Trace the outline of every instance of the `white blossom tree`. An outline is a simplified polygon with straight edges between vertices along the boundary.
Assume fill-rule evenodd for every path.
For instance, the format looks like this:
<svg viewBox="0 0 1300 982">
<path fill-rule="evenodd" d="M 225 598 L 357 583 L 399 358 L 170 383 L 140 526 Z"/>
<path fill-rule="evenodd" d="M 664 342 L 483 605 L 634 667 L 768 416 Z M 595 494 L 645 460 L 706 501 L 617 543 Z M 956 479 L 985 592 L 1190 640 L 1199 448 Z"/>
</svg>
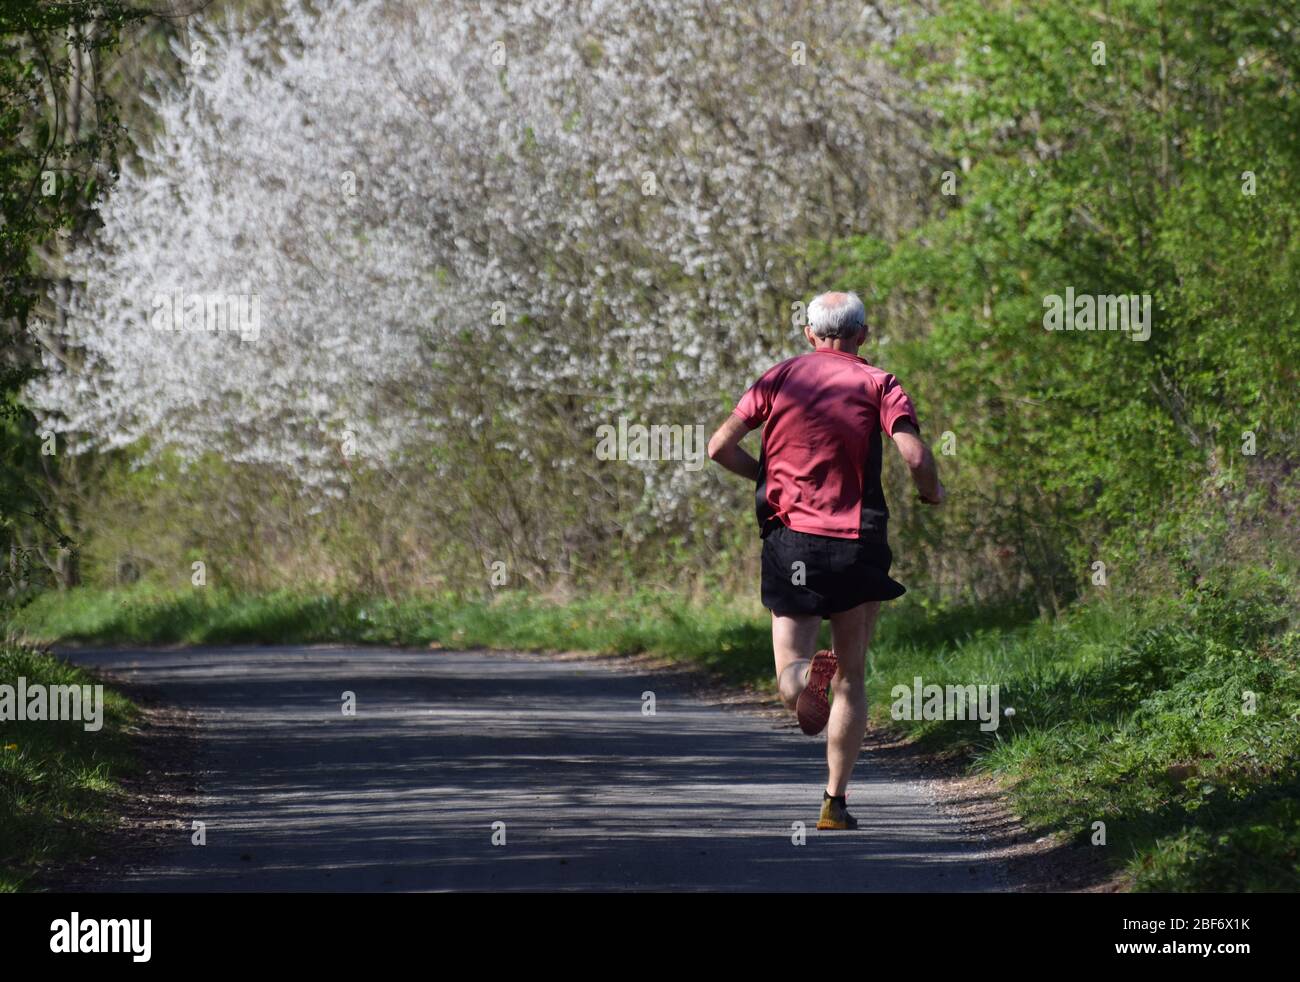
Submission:
<svg viewBox="0 0 1300 982">
<path fill-rule="evenodd" d="M 555 480 L 593 505 L 575 520 L 628 534 L 686 509 L 703 476 L 680 467 L 624 467 L 614 477 L 593 458 L 596 425 L 623 416 L 671 424 L 710 424 L 763 366 L 794 349 L 791 305 L 825 285 L 805 243 L 870 231 L 887 235 L 903 224 L 927 175 L 918 131 L 898 84 L 867 50 L 897 28 L 875 5 L 764 0 L 725 8 L 704 0 L 426 4 L 368 0 L 313 12 L 296 2 L 276 23 L 198 25 L 183 85 L 163 87 L 156 132 L 103 206 L 103 231 L 69 260 L 77 287 L 58 326 L 41 326 L 50 357 L 28 397 L 78 449 L 161 448 L 293 471 L 305 484 L 336 488 L 351 459 L 391 468 L 419 458 L 444 485 L 474 481 L 521 503 Z M 257 304 L 257 333 L 156 330 L 156 298 L 237 295 Z M 527 523 L 521 504 L 501 524 Z"/>
</svg>

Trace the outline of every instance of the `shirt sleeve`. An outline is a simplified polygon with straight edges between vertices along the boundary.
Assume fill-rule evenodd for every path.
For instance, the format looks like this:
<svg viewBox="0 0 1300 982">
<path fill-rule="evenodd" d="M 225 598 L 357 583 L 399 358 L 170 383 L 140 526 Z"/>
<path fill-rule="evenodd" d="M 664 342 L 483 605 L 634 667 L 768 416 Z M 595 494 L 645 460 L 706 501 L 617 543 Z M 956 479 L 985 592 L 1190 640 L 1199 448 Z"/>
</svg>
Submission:
<svg viewBox="0 0 1300 982">
<path fill-rule="evenodd" d="M 880 424 L 883 431 L 892 438 L 893 428 L 900 419 L 910 419 L 919 432 L 920 424 L 911 399 L 891 373 L 886 378 L 882 388 L 880 404 Z"/>
<path fill-rule="evenodd" d="M 771 412 L 773 399 L 777 387 L 777 381 L 782 365 L 777 365 L 768 371 L 753 384 L 743 395 L 733 411 L 733 415 L 738 416 L 752 431 L 768 419 Z"/>
</svg>

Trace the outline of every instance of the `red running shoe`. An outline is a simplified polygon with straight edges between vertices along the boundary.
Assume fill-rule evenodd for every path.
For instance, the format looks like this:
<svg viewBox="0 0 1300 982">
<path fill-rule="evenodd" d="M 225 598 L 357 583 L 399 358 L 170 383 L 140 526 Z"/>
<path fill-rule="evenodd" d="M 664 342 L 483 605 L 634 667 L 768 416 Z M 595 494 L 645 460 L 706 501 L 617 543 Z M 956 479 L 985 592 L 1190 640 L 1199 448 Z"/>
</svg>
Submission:
<svg viewBox="0 0 1300 982">
<path fill-rule="evenodd" d="M 827 650 L 820 650 L 813 656 L 806 686 L 800 694 L 796 704 L 796 715 L 802 732 L 809 736 L 821 733 L 827 724 L 830 715 L 829 694 L 830 683 L 838 668 L 838 662 L 834 652 Z"/>
</svg>

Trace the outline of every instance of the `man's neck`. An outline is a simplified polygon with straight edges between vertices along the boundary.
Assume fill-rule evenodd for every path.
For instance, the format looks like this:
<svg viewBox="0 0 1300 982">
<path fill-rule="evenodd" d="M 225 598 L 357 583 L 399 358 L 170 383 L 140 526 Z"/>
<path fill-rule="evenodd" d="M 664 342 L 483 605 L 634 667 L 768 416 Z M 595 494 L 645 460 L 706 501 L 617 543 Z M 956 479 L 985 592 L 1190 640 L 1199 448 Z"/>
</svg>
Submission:
<svg viewBox="0 0 1300 982">
<path fill-rule="evenodd" d="M 815 350 L 819 351 L 826 350 L 837 351 L 857 356 L 858 352 L 859 344 L 852 344 L 841 338 L 832 338 L 815 344 Z"/>
</svg>

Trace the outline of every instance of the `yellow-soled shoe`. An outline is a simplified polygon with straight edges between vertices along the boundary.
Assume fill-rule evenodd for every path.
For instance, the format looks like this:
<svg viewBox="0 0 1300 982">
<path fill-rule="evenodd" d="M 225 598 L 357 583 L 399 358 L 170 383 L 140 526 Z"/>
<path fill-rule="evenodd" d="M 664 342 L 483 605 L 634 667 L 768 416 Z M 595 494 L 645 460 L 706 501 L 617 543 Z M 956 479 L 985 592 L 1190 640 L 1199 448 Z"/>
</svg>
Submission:
<svg viewBox="0 0 1300 982">
<path fill-rule="evenodd" d="M 859 822 L 847 811 L 847 805 L 824 795 L 820 816 L 816 828 L 820 830 L 856 830 Z"/>
</svg>

